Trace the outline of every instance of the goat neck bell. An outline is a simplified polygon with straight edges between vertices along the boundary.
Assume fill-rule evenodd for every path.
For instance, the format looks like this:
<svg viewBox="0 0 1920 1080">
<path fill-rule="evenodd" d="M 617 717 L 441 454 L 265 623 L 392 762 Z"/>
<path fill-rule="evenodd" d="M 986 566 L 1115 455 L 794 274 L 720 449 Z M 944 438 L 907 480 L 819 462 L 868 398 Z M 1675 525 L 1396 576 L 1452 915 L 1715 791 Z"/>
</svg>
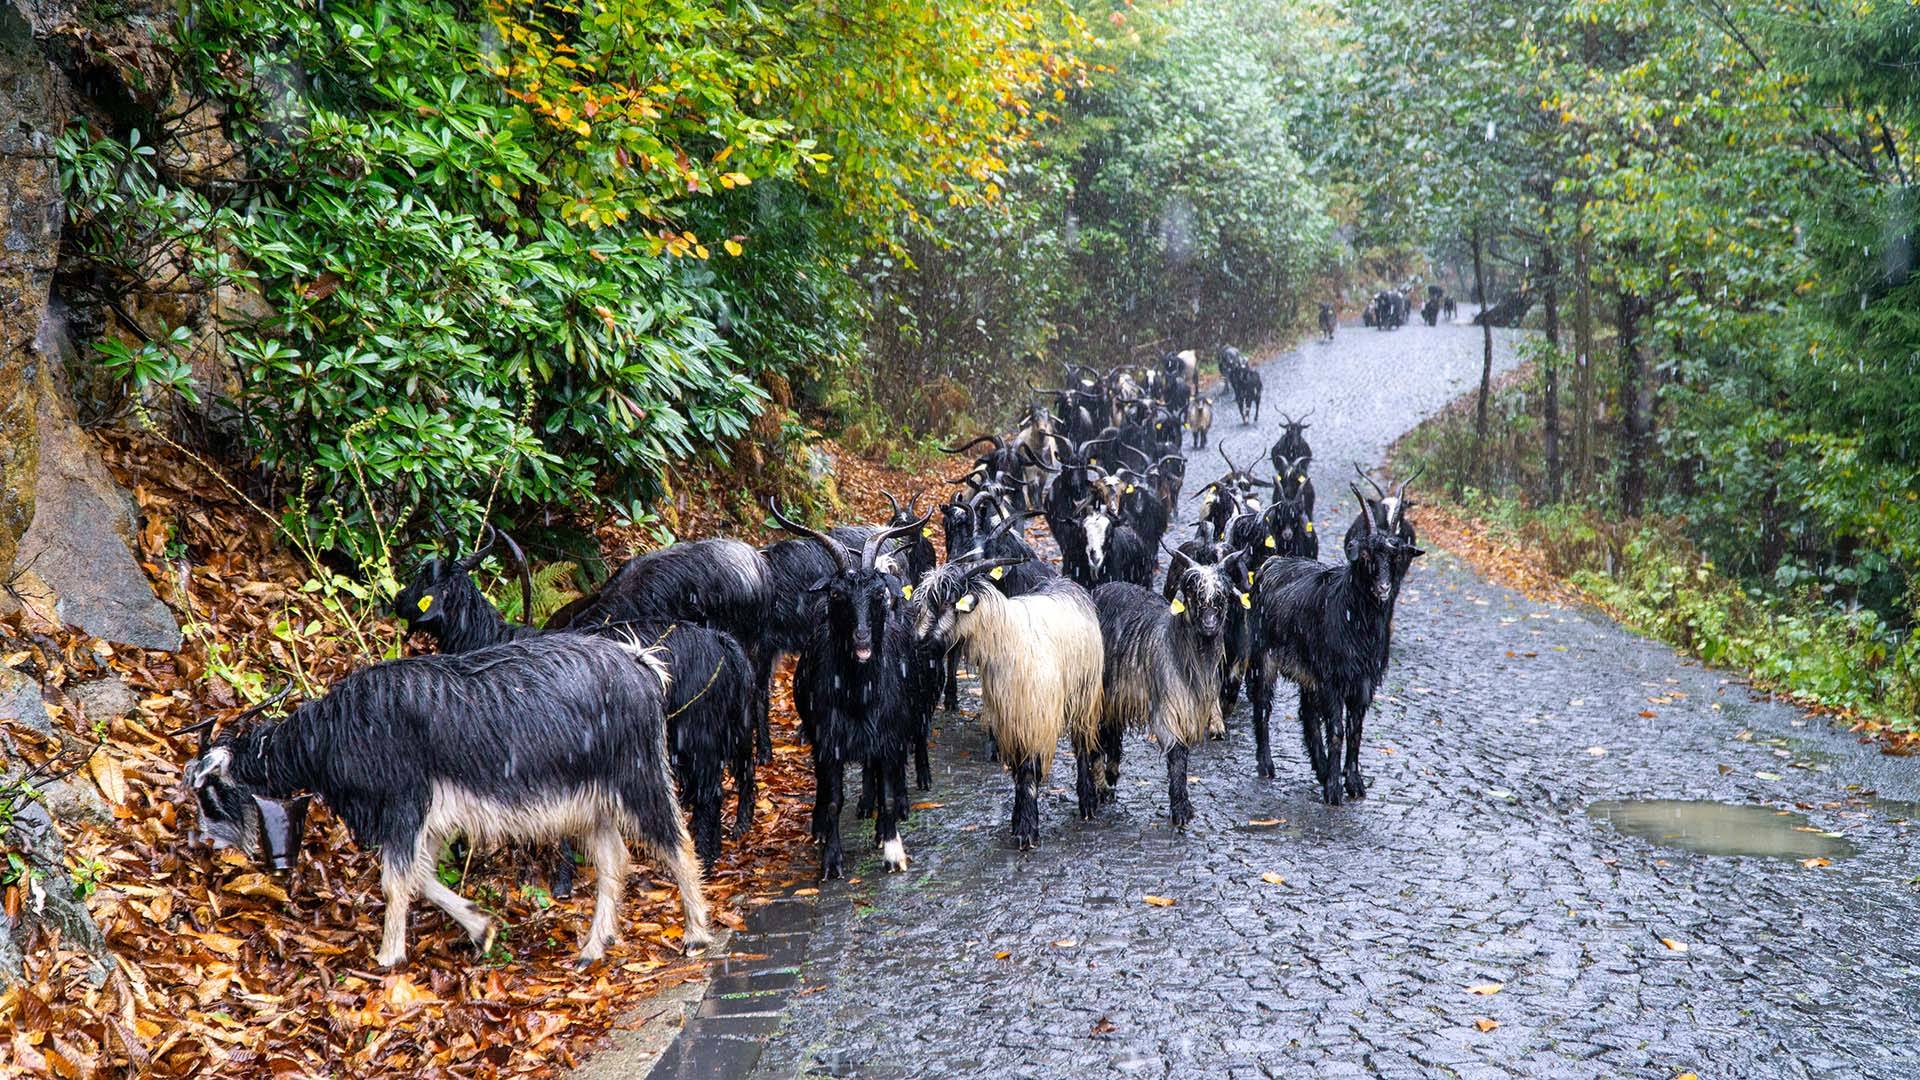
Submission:
<svg viewBox="0 0 1920 1080">
<path fill-rule="evenodd" d="M 271 871 L 289 870 L 298 858 L 304 833 L 305 820 L 310 796 L 301 796 L 287 801 L 256 795 L 252 797 L 259 817 L 261 846 L 260 857 Z"/>
</svg>

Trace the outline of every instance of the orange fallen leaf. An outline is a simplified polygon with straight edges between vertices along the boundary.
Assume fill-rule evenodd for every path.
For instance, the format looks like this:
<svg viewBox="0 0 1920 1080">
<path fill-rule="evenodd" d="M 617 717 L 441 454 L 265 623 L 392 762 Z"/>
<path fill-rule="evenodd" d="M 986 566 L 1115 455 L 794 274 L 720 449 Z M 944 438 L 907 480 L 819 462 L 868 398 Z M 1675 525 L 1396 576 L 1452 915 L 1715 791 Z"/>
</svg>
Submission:
<svg viewBox="0 0 1920 1080">
<path fill-rule="evenodd" d="M 911 804 L 911 810 L 918 811 L 936 809 L 944 806 L 942 802 L 926 801 Z"/>
<path fill-rule="evenodd" d="M 1256 827 L 1269 827 L 1277 825 L 1281 823 L 1282 819 L 1272 818 L 1263 818 L 1261 819 L 1249 819 L 1248 825 Z"/>
<path fill-rule="evenodd" d="M 1643 718 L 1653 718 L 1657 716 L 1657 712 L 1653 710 L 1646 710 L 1644 709 L 1639 711 L 1639 716 Z"/>
<path fill-rule="evenodd" d="M 1475 1019 L 1474 1026 L 1481 1032 L 1489 1032 L 1499 1027 L 1501 1022 L 1490 1018 L 1483 1018 Z"/>
<path fill-rule="evenodd" d="M 1689 951 L 1690 945 L 1672 938 L 1663 937 L 1658 940 L 1667 948 L 1672 951 L 1682 953 Z"/>
<path fill-rule="evenodd" d="M 1468 993 L 1483 996 L 1489 996 L 1499 993 L 1504 987 L 1504 983 L 1492 982 L 1472 984 L 1466 987 Z"/>
<path fill-rule="evenodd" d="M 1146 904 L 1159 907 L 1170 907 L 1175 905 L 1175 899 L 1168 897 L 1152 895 L 1144 895 L 1143 900 Z"/>
<path fill-rule="evenodd" d="M 996 960 L 1005 960 L 1010 959 L 1011 952 L 1007 950 L 1002 950 L 994 953 L 992 957 Z"/>
<path fill-rule="evenodd" d="M 1070 948 L 1077 945 L 1077 940 L 1070 938 L 1064 938 L 1051 942 L 1055 947 L 1062 948 Z"/>
<path fill-rule="evenodd" d="M 224 891 L 241 895 L 284 902 L 288 900 L 288 895 L 283 887 L 265 874 L 258 872 L 250 872 L 225 883 Z"/>
<path fill-rule="evenodd" d="M 814 887 L 807 887 L 794 890 L 793 895 L 799 897 L 804 897 L 817 896 L 819 893 L 819 889 Z"/>
<path fill-rule="evenodd" d="M 1823 868 L 1831 865 L 1831 860 L 1824 857 L 1813 857 L 1801 861 L 1802 866 L 1808 868 Z"/>
</svg>

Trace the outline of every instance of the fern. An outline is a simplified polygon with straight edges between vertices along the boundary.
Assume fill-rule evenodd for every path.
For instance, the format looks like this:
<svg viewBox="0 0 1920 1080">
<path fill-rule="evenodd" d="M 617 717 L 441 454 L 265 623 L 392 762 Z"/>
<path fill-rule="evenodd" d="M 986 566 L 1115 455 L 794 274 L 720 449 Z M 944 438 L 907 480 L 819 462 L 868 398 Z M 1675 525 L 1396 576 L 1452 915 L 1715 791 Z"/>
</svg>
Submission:
<svg viewBox="0 0 1920 1080">
<path fill-rule="evenodd" d="M 535 567 L 531 572 L 533 625 L 541 625 L 562 607 L 580 595 L 572 586 L 575 567 L 569 562 L 556 562 Z M 522 595 L 517 574 L 508 574 L 497 578 L 486 592 L 510 622 L 521 622 Z"/>
</svg>

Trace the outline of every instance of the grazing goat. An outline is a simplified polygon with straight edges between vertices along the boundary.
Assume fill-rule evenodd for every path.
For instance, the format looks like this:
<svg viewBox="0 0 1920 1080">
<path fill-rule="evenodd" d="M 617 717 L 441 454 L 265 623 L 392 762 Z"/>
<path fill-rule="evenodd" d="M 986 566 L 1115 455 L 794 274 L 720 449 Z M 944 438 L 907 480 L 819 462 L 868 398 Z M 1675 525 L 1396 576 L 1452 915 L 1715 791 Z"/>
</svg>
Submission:
<svg viewBox="0 0 1920 1080">
<path fill-rule="evenodd" d="M 898 833 L 899 808 L 904 805 L 905 757 L 913 726 L 910 680 L 915 669 L 909 662 L 913 638 L 900 602 L 902 589 L 874 565 L 882 544 L 924 526 L 930 514 L 905 526 L 877 533 L 855 558 L 828 535 L 791 520 L 774 507 L 773 514 L 782 527 L 817 544 L 834 564 L 834 573 L 814 587 L 825 594 L 825 609 L 810 646 L 803 652 L 794 679 L 796 706 L 813 753 L 816 781 L 813 835 L 823 842 L 822 875 L 829 880 L 844 875 L 840 820 L 845 797 L 845 767 L 849 762 L 862 765 L 875 792 L 875 839 L 890 870 L 904 870 L 908 857 Z"/>
<path fill-rule="evenodd" d="M 552 633 L 453 656 L 427 656 L 383 662 L 344 677 L 322 698 L 302 706 L 281 722 L 256 724 L 215 737 L 186 767 L 183 778 L 199 806 L 201 830 L 212 842 L 258 855 L 261 834 L 247 810 L 253 798 L 311 791 L 328 803 L 361 845 L 379 850 L 387 909 L 377 962 L 390 968 L 405 962 L 408 907 L 418 896 L 438 905 L 460 924 L 483 954 L 496 934 L 491 918 L 435 878 L 435 866 L 447 843 L 457 835 L 478 846 L 573 837 L 581 841 L 596 871 L 596 906 L 579 958 L 582 964 L 599 960 L 614 937 L 629 861 L 625 837 L 636 837 L 672 877 L 681 895 L 689 951 L 710 943 L 701 872 L 669 778 L 663 704 L 668 675 L 656 651 L 630 642 Z"/>
<path fill-rule="evenodd" d="M 731 771 L 737 795 L 735 838 L 743 837 L 750 830 L 755 794 L 754 740 L 756 669 L 742 646 L 728 634 L 693 624 L 658 622 L 592 623 L 578 632 L 662 644 L 672 682 L 666 702 L 669 746 L 679 787 L 693 815 L 695 844 L 704 865 L 710 869 L 720 853 L 722 772 Z M 410 629 L 432 636 L 441 655 L 460 654 L 545 632 L 508 623 L 472 581 L 469 572 L 468 560 L 430 560 L 395 600 Z M 559 898 L 572 895 L 571 857 L 560 860 L 553 877 L 553 894 Z"/>
<path fill-rule="evenodd" d="M 1175 829 L 1184 829 L 1193 815 L 1186 782 L 1189 750 L 1220 725 L 1219 674 L 1222 663 L 1230 591 L 1224 573 L 1216 566 L 1190 566 L 1183 574 L 1172 603 L 1137 585 L 1118 583 L 1100 586 L 1092 593 L 1103 636 L 1105 654 L 1100 748 L 1096 757 L 1080 756 L 1081 785 L 1094 784 L 1110 799 L 1119 775 L 1123 733 L 1129 729 L 1149 732 L 1160 745 L 1166 757 L 1170 820 Z"/>
<path fill-rule="evenodd" d="M 1058 576 L 1033 592 L 1010 598 L 986 584 L 986 575 L 1010 560 L 975 558 L 942 566 L 918 585 L 912 600 L 915 635 L 921 640 L 965 647 L 979 669 L 984 720 L 1000 759 L 1013 774 L 1015 790 L 1011 838 L 1022 851 L 1032 849 L 1039 840 L 1038 787 L 1047 777 L 1062 733 L 1068 735 L 1078 756 L 1091 760 L 1098 747 L 1104 661 L 1100 622 L 1085 589 Z M 1082 771 L 1078 791 L 1081 816 L 1090 819 L 1099 801 L 1090 772 Z"/>
<path fill-rule="evenodd" d="M 1269 722 L 1275 680 L 1282 674 L 1297 685 L 1303 739 L 1326 803 L 1337 806 L 1346 798 L 1363 798 L 1367 789 L 1358 765 L 1364 716 L 1378 685 L 1390 628 L 1394 564 L 1423 554 L 1377 523 L 1372 509 L 1354 488 L 1364 526 L 1347 537 L 1345 565 L 1327 566 L 1311 560 L 1284 557 L 1269 560 L 1257 577 L 1251 663 L 1251 687 L 1259 776 L 1275 777 L 1270 751 Z"/>
</svg>

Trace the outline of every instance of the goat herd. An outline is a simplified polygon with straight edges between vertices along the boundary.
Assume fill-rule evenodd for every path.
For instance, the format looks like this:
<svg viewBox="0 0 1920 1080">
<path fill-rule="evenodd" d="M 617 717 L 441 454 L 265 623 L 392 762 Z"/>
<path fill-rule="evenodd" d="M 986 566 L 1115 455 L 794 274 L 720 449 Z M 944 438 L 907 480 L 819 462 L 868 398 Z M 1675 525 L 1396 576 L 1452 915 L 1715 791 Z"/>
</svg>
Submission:
<svg viewBox="0 0 1920 1080">
<path fill-rule="evenodd" d="M 772 509 L 792 538 L 758 548 L 724 537 L 681 543 L 628 560 L 600 589 L 556 613 L 544 629 L 510 624 L 472 582 L 472 571 L 503 540 L 526 574 L 517 546 L 493 530 L 481 550 L 429 560 L 395 600 L 399 613 L 440 651 L 360 669 L 278 722 L 245 717 L 218 732 L 207 728 L 185 774 L 205 838 L 285 867 L 299 848 L 307 791 L 323 797 L 361 844 L 378 847 L 387 909 L 379 963 L 404 962 L 408 905 L 422 897 L 448 912 L 485 952 L 496 932 L 492 919 L 435 877 L 447 844 L 576 841 L 596 872 L 596 905 L 580 961 L 598 960 L 615 933 L 631 838 L 637 838 L 679 886 L 689 950 L 709 941 L 699 860 L 710 864 L 721 848 L 723 774 L 731 773 L 738 798 L 733 837 L 746 834 L 753 809 L 755 761 L 769 761 L 768 690 L 778 661 L 795 655 L 794 698 L 816 774 L 812 828 L 827 879 L 844 873 L 840 826 L 849 763 L 860 766 L 859 813 L 874 816 L 875 842 L 890 870 L 904 868 L 909 757 L 919 789 L 932 786 L 927 741 L 935 707 L 957 708 L 955 664 L 963 656 L 979 677 L 982 723 L 1013 782 L 1012 843 L 1030 849 L 1040 837 L 1039 794 L 1063 735 L 1074 753 L 1079 816 L 1089 819 L 1115 797 L 1126 731 L 1146 732 L 1164 753 L 1171 825 L 1189 824 L 1188 752 L 1205 737 L 1219 737 L 1244 684 L 1252 705 L 1258 775 L 1274 777 L 1268 726 L 1276 678 L 1298 685 L 1303 739 L 1326 803 L 1365 796 L 1358 755 L 1363 718 L 1388 663 L 1392 609 L 1416 548 L 1405 485 L 1362 492 L 1337 565 L 1319 563 L 1306 422 L 1287 417 L 1266 478 L 1222 455 L 1228 471 L 1202 487 L 1193 535 L 1171 548 L 1165 541 L 1187 477 L 1184 434 L 1203 446 L 1210 423 L 1190 350 L 1140 370 L 1069 368 L 1062 387 L 1038 389 L 1016 430 L 949 449 L 960 454 L 984 448 L 942 506 L 946 561 L 940 564 L 917 496 L 882 524 L 816 530 Z M 1244 419 L 1259 415 L 1260 375 L 1229 347 L 1218 361 Z M 1059 569 L 1038 555 L 1026 532 L 1042 516 L 1060 555 Z M 556 868 L 555 893 L 571 889 L 571 856 Z"/>
</svg>

